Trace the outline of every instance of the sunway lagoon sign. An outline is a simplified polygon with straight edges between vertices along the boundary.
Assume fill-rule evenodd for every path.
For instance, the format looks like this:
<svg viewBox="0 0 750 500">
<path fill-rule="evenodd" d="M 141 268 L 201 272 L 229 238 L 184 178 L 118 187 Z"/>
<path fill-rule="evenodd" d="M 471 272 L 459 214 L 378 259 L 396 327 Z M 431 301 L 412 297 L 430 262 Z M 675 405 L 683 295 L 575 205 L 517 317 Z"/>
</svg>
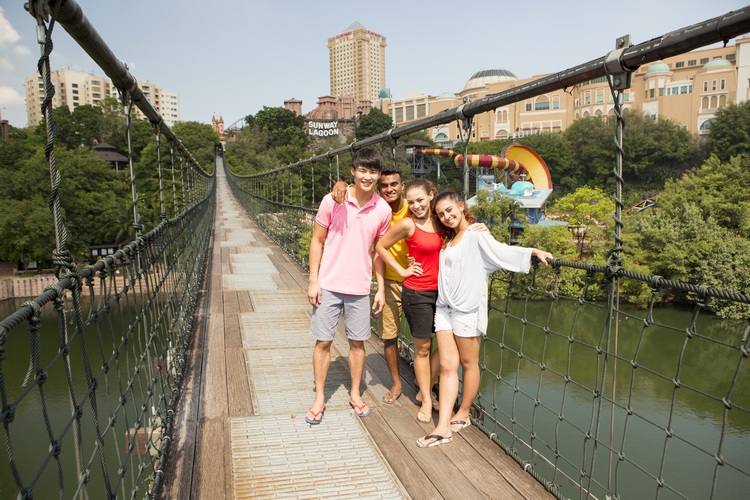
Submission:
<svg viewBox="0 0 750 500">
<path fill-rule="evenodd" d="M 307 124 L 307 134 L 311 136 L 328 137 L 339 136 L 338 121 L 309 121 Z"/>
</svg>

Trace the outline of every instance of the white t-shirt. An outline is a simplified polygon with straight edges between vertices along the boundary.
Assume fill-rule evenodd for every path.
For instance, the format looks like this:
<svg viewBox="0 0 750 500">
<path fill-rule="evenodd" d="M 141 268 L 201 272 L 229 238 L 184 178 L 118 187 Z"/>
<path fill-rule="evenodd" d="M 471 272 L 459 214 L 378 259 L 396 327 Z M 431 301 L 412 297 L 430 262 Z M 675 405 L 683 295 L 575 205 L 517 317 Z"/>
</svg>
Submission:
<svg viewBox="0 0 750 500">
<path fill-rule="evenodd" d="M 501 268 L 514 272 L 526 273 L 530 270 L 532 248 L 509 246 L 497 241 L 487 232 L 479 232 L 467 230 L 457 245 L 442 249 L 440 253 L 437 306 L 450 308 L 463 313 L 478 312 L 478 329 L 484 334 L 487 328 L 488 278 L 489 274 Z"/>
</svg>

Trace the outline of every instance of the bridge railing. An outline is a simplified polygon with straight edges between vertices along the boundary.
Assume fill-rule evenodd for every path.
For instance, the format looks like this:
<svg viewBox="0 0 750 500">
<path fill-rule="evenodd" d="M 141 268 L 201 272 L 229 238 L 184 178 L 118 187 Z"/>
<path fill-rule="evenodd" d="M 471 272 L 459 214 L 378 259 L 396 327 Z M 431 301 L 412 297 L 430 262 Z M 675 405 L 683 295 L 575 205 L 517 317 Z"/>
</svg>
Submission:
<svg viewBox="0 0 750 500">
<path fill-rule="evenodd" d="M 558 498 L 642 498 L 647 497 L 734 498 L 750 489 L 750 392 L 746 388 L 750 335 L 748 320 L 718 322 L 706 306 L 717 299 L 748 308 L 750 295 L 644 276 L 622 266 L 622 147 L 622 91 L 629 86 L 629 75 L 641 65 L 750 32 L 750 8 L 744 8 L 630 47 L 625 36 L 617 41 L 617 48 L 601 58 L 437 114 L 287 166 L 252 175 L 226 174 L 233 190 L 253 219 L 305 268 L 314 213 L 321 198 L 331 190 L 335 164 L 348 165 L 351 152 L 365 146 L 377 146 L 396 163 L 397 138 L 455 121 L 467 133 L 473 116 L 518 101 L 605 76 L 612 90 L 617 118 L 617 162 L 612 171 L 616 179 L 615 244 L 605 267 L 556 259 L 551 270 L 533 268 L 529 276 L 497 272 L 491 282 L 490 327 L 480 354 L 481 384 L 471 420 Z M 649 305 L 643 310 L 620 302 L 620 291 L 628 286 L 650 289 Z M 677 311 L 657 306 L 662 295 L 682 296 L 688 308 Z M 567 278 L 582 283 L 580 294 L 566 293 L 561 281 Z M 411 360 L 411 340 L 407 334 L 401 339 L 402 353 Z"/>
<path fill-rule="evenodd" d="M 0 320 L 0 400 L 4 454 L 0 466 L 0 497 L 37 498 L 101 498 L 157 496 L 172 437 L 174 415 L 184 375 L 187 349 L 192 336 L 197 305 L 207 259 L 215 206 L 215 175 L 199 164 L 149 103 L 133 77 L 109 49 L 74 1 L 29 1 L 30 12 L 37 19 L 41 56 L 38 66 L 47 91 L 42 107 L 47 129 L 46 153 L 52 186 L 50 204 L 55 225 L 56 247 L 52 255 L 57 283 Z M 60 208 L 60 175 L 55 156 L 56 130 L 51 105 L 54 88 L 50 80 L 49 57 L 52 50 L 52 31 L 59 22 L 113 81 L 120 92 L 126 111 L 134 239 L 112 254 L 104 255 L 94 264 L 79 269 L 67 246 L 67 232 Z M 145 229 L 139 215 L 143 203 L 137 191 L 130 128 L 132 106 L 137 106 L 154 127 L 158 154 L 159 219 L 151 230 Z M 169 142 L 169 160 L 161 156 L 161 137 Z"/>
</svg>

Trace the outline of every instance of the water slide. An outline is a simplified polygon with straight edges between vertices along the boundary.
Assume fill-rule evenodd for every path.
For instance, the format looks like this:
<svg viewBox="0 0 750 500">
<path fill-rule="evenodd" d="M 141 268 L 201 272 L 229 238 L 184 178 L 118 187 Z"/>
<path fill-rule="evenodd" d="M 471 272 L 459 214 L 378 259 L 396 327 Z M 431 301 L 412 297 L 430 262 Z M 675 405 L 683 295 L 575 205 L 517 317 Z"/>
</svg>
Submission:
<svg viewBox="0 0 750 500">
<path fill-rule="evenodd" d="M 544 161 L 532 148 L 517 144 L 513 144 L 506 147 L 502 152 L 502 156 L 481 154 L 467 154 L 467 162 L 468 166 L 499 168 L 507 171 L 514 175 L 526 174 L 526 181 L 531 181 L 536 189 L 552 189 L 551 175 Z M 464 167 L 464 155 L 448 149 L 428 148 L 414 151 L 415 153 L 428 155 L 453 157 L 455 166 Z"/>
</svg>

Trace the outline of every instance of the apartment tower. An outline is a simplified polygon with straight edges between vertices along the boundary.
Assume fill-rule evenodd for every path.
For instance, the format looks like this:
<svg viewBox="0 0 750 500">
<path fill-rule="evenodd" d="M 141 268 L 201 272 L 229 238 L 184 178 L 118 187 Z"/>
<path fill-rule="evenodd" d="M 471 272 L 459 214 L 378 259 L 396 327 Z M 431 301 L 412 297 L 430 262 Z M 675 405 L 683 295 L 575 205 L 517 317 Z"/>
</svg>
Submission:
<svg viewBox="0 0 750 500">
<path fill-rule="evenodd" d="M 63 69 L 50 72 L 51 82 L 55 89 L 55 93 L 52 100 L 52 107 L 67 106 L 71 112 L 80 105 L 98 105 L 101 100 L 108 97 L 119 97 L 119 93 L 109 78 L 69 69 Z M 157 112 L 161 115 L 164 123 L 171 127 L 179 120 L 179 99 L 178 95 L 152 83 L 139 81 L 138 86 Z M 41 105 L 45 95 L 45 87 L 41 76 L 36 72 L 25 80 L 25 86 L 28 126 L 35 126 L 42 120 Z M 135 107 L 134 114 L 137 118 L 145 119 L 144 115 Z"/>
<path fill-rule="evenodd" d="M 356 21 L 342 33 L 328 39 L 328 45 L 330 56 L 330 74 L 331 96 L 339 98 L 346 96 L 354 97 L 358 104 L 364 101 L 371 103 L 377 100 L 380 90 L 385 87 L 385 57 L 386 37 L 368 30 L 361 24 Z"/>
</svg>

